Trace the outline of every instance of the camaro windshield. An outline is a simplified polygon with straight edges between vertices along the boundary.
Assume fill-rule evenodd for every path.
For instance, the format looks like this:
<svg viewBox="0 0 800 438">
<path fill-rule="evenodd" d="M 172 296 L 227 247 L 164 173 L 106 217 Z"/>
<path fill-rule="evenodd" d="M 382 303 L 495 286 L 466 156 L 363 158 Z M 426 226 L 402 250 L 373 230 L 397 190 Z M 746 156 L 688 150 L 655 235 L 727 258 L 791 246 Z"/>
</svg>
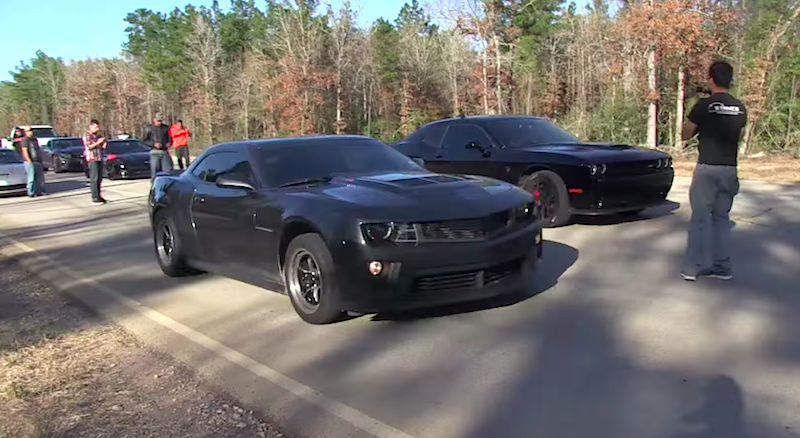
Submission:
<svg viewBox="0 0 800 438">
<path fill-rule="evenodd" d="M 368 139 L 338 139 L 326 141 L 312 141 L 308 144 L 265 145 L 255 148 L 257 164 L 268 185 L 274 187 L 298 181 L 320 179 L 338 175 L 368 174 L 389 171 L 425 171 L 409 158 L 380 142 Z"/>
<path fill-rule="evenodd" d="M 517 148 L 537 145 L 541 144 L 564 143 L 576 143 L 581 141 L 578 138 L 548 121 L 540 119 L 528 118 L 520 118 L 495 121 L 491 124 L 492 132 L 503 145 L 508 148 Z"/>
</svg>

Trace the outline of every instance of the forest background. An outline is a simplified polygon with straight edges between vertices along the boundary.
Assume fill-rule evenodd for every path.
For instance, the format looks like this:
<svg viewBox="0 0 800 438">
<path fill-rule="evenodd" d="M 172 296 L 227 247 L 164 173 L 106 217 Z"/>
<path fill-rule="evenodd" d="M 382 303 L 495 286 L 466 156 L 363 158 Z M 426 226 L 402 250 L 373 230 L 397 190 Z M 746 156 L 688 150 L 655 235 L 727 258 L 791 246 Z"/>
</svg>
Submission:
<svg viewBox="0 0 800 438">
<path fill-rule="evenodd" d="M 319 133 L 362 133 L 392 143 L 428 121 L 464 114 L 530 114 L 546 117 L 583 139 L 658 147 L 678 154 L 692 147 L 679 139 L 680 123 L 699 95 L 696 88 L 706 86 L 706 68 L 715 59 L 728 60 L 737 72 L 733 92 L 745 102 L 750 114 L 741 147 L 742 154 L 762 152 L 800 157 L 800 6 L 798 0 L 593 0 L 584 10 L 560 0 L 443 0 L 433 3 L 408 2 L 393 22 L 381 18 L 368 26 L 359 26 L 355 10 L 347 0 L 336 10 L 316 0 L 233 0 L 230 8 L 185 6 L 166 13 L 139 8 L 127 15 L 126 41 L 118 58 L 67 60 L 38 51 L 31 60 L 20 62 L 10 81 L 0 82 L 0 123 L 4 136 L 13 125 L 24 123 L 53 123 L 61 133 L 81 134 L 90 118 L 98 118 L 108 132 L 127 131 L 137 136 L 156 112 L 173 121 L 180 118 L 194 131 L 194 144 L 204 146 L 227 140 Z"/>
</svg>

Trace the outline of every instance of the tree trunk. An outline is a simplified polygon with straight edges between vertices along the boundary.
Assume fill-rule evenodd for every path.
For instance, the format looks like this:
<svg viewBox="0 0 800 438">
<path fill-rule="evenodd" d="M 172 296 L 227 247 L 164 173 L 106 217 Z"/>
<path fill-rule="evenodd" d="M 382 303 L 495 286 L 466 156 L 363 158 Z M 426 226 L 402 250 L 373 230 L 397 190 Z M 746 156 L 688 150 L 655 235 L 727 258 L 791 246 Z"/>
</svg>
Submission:
<svg viewBox="0 0 800 438">
<path fill-rule="evenodd" d="M 649 103 L 648 114 L 647 137 L 647 146 L 651 148 L 657 148 L 657 107 L 656 70 L 656 55 L 655 50 L 652 46 L 648 51 L 647 64 L 648 88 L 649 93 L 648 98 Z"/>
<path fill-rule="evenodd" d="M 678 68 L 678 81 L 676 97 L 676 113 L 674 139 L 674 151 L 677 152 L 682 151 L 684 144 L 682 137 L 682 129 L 685 109 L 684 106 L 686 73 L 685 66 L 682 62 Z"/>
<path fill-rule="evenodd" d="M 343 110 L 342 95 L 341 74 L 337 74 L 336 85 L 336 110 L 335 133 L 340 135 L 342 132 L 343 120 L 343 116 L 342 114 Z"/>
<path fill-rule="evenodd" d="M 460 105 L 459 98 L 458 74 L 455 71 L 452 75 L 453 97 L 453 117 L 457 117 L 459 114 Z"/>
<path fill-rule="evenodd" d="M 489 107 L 488 96 L 489 92 L 488 75 L 487 69 L 488 59 L 488 47 L 483 49 L 482 64 L 482 72 L 483 92 L 482 101 L 483 99 L 484 114 L 489 114 Z"/>
<path fill-rule="evenodd" d="M 500 41 L 498 35 L 494 33 L 493 38 L 495 53 L 495 90 L 496 108 L 497 114 L 503 114 L 503 95 L 501 73 L 502 67 L 502 63 L 500 49 Z"/>
</svg>

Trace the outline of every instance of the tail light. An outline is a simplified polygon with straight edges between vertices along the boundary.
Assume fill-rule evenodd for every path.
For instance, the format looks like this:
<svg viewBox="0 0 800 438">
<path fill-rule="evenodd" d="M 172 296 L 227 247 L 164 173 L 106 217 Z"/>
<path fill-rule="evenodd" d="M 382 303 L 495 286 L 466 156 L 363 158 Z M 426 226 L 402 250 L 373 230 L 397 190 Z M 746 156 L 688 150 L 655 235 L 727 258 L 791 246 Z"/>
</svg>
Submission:
<svg viewBox="0 0 800 438">
<path fill-rule="evenodd" d="M 107 160 L 109 161 L 113 160 L 117 158 L 117 155 L 115 154 L 111 154 L 107 155 Z"/>
</svg>

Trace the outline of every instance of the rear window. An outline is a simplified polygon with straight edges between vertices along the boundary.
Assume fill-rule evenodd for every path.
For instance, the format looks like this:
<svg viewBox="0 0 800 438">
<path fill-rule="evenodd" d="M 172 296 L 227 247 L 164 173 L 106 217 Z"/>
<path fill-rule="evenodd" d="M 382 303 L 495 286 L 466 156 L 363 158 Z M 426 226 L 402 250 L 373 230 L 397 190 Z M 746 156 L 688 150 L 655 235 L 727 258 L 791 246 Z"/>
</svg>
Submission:
<svg viewBox="0 0 800 438">
<path fill-rule="evenodd" d="M 0 149 L 0 164 L 10 164 L 23 163 L 23 159 L 21 155 L 14 150 L 4 149 Z"/>
<path fill-rule="evenodd" d="M 111 141 L 107 143 L 106 152 L 108 154 L 114 154 L 118 155 L 122 154 L 140 152 L 147 152 L 151 149 L 146 145 L 137 141 Z"/>
</svg>

